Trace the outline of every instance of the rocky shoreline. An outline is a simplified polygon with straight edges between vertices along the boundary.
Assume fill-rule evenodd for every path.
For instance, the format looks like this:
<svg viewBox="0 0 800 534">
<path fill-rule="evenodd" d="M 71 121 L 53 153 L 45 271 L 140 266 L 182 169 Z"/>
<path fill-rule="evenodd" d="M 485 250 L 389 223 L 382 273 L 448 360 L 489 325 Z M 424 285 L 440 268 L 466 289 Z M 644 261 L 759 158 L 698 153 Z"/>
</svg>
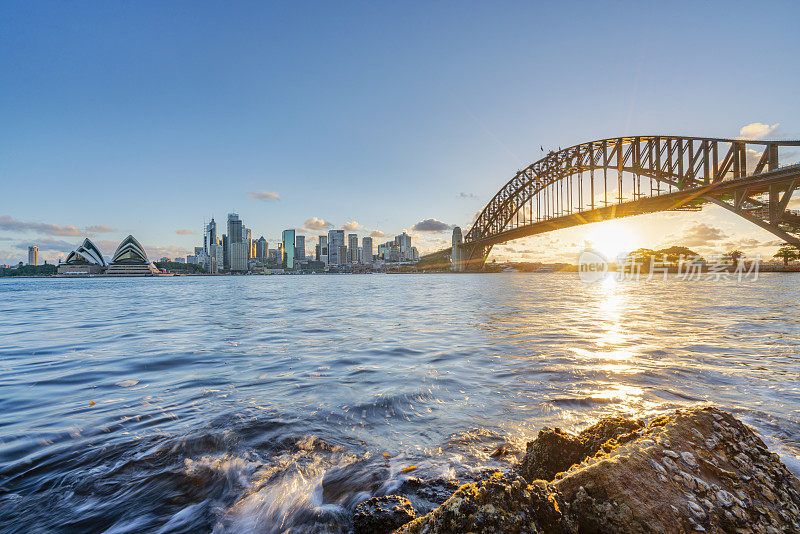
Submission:
<svg viewBox="0 0 800 534">
<path fill-rule="evenodd" d="M 682 409 L 649 421 L 617 418 L 605 419 L 574 436 L 558 429 L 545 429 L 528 445 L 521 461 L 505 471 L 486 471 L 462 487 L 451 481 L 427 481 L 408 479 L 392 495 L 376 496 L 357 505 L 352 519 L 355 534 L 529 533 L 675 533 L 698 532 L 727 533 L 800 533 L 800 482 L 752 430 L 728 413 L 713 407 Z"/>
</svg>

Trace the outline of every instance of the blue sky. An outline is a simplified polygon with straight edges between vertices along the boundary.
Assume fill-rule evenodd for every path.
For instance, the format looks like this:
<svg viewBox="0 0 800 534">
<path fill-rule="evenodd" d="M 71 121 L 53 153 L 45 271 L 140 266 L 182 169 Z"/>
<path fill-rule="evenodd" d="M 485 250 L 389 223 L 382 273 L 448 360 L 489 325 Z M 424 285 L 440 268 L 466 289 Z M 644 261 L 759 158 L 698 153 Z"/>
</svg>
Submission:
<svg viewBox="0 0 800 534">
<path fill-rule="evenodd" d="M 118 240 L 131 232 L 154 254 L 176 255 L 200 244 L 203 221 L 236 210 L 253 233 L 274 242 L 284 228 L 306 228 L 315 218 L 339 228 L 347 223 L 365 235 L 376 230 L 392 235 L 430 218 L 467 228 L 476 212 L 518 169 L 541 157 L 540 144 L 546 149 L 609 136 L 662 133 L 731 137 L 751 122 L 774 126 L 769 137 L 800 139 L 799 70 L 795 56 L 800 47 L 800 4 L 789 2 L 660 3 L 406 2 L 8 2 L 0 6 L 0 264 L 23 260 L 28 243 L 39 243 L 44 257 L 54 260 L 90 234 L 109 256 Z M 630 220 L 641 240 L 679 239 L 700 224 L 718 230 L 732 240 L 746 235 L 767 247 L 774 237 L 714 210 L 700 214 L 664 214 Z M 528 247 L 527 259 L 555 257 L 594 230 L 584 228 L 511 245 L 508 256 Z M 449 233 L 413 232 L 423 250 L 449 240 Z M 254 193 L 273 193 L 279 197 L 260 199 Z"/>
</svg>

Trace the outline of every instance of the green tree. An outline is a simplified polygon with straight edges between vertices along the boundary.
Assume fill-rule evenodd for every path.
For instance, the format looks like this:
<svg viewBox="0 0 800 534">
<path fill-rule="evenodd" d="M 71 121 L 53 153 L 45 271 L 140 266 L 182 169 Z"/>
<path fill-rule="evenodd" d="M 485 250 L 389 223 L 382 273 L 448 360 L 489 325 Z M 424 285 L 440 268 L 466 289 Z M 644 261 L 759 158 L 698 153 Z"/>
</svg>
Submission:
<svg viewBox="0 0 800 534">
<path fill-rule="evenodd" d="M 784 266 L 787 266 L 790 261 L 800 258 L 800 255 L 796 246 L 788 244 L 784 244 L 786 245 L 781 246 L 777 252 L 774 256 L 776 258 L 782 258 Z"/>
<path fill-rule="evenodd" d="M 727 253 L 726 255 L 730 260 L 731 262 L 735 264 L 739 262 L 739 261 L 743 256 L 744 255 L 742 251 L 738 250 L 734 250 L 732 251 Z"/>
<path fill-rule="evenodd" d="M 697 259 L 701 259 L 699 255 L 694 251 L 686 247 L 680 246 L 674 246 L 656 251 L 657 258 L 666 257 L 666 261 L 670 263 L 677 263 L 681 258 L 687 261 L 697 258 Z"/>
</svg>

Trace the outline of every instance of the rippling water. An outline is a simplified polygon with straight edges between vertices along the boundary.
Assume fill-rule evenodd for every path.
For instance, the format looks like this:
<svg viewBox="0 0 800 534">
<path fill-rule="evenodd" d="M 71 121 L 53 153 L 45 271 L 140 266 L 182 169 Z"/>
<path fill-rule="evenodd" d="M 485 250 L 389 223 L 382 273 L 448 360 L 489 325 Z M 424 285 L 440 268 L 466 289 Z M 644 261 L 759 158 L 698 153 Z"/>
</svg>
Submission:
<svg viewBox="0 0 800 534">
<path fill-rule="evenodd" d="M 566 274 L 374 275 L 119 279 L 0 279 L 0 528 L 5 532 L 347 532 L 351 507 L 367 496 L 393 490 L 405 477 L 461 477 L 476 467 L 501 464 L 489 455 L 501 442 L 520 447 L 544 425 L 578 429 L 606 414 L 642 415 L 689 404 L 710 402 L 725 407 L 756 428 L 797 474 L 800 469 L 800 281 L 794 275 L 765 274 L 755 282 L 646 281 L 587 286 Z"/>
</svg>

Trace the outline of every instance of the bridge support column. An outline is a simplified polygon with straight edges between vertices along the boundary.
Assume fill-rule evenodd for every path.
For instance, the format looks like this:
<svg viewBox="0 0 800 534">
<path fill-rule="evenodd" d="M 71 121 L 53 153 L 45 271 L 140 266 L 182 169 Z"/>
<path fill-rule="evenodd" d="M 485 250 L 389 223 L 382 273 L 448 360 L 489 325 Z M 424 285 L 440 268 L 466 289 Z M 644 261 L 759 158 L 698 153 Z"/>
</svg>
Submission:
<svg viewBox="0 0 800 534">
<path fill-rule="evenodd" d="M 478 272 L 482 270 L 491 247 L 479 246 L 463 242 L 463 236 L 459 227 L 455 227 L 453 231 L 451 255 L 451 270 L 455 272 Z"/>
<path fill-rule="evenodd" d="M 455 272 L 463 272 L 465 269 L 465 264 L 463 256 L 464 251 L 463 248 L 463 236 L 460 227 L 455 226 L 453 230 L 452 239 L 451 264 L 451 270 Z"/>
</svg>

